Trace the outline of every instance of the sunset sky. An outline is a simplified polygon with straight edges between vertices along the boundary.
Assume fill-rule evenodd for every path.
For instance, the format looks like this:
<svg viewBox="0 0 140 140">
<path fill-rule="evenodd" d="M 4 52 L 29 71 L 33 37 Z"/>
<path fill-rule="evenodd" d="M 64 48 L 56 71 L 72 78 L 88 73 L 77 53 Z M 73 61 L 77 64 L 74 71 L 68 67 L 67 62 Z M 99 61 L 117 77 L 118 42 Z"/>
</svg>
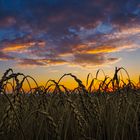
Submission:
<svg viewBox="0 0 140 140">
<path fill-rule="evenodd" d="M 11 68 L 16 72 L 22 72 L 26 75 L 28 74 L 34 77 L 40 84 L 44 84 L 49 78 L 57 80 L 65 73 L 72 73 L 84 81 L 89 72 L 94 74 L 100 68 L 104 70 L 107 75 L 112 75 L 116 66 L 126 68 L 133 80 L 138 80 L 138 76 L 140 75 L 140 0 L 0 0 L 0 76 L 4 73 L 6 69 Z M 71 78 L 66 78 L 70 85 L 73 86 L 74 84 Z"/>
</svg>

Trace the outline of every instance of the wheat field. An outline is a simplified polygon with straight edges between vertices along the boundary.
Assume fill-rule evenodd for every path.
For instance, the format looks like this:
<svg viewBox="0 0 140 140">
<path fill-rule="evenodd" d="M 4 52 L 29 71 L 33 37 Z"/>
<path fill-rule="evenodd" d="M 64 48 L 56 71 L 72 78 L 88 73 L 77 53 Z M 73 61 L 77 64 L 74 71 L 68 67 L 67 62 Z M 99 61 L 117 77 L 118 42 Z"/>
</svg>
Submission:
<svg viewBox="0 0 140 140">
<path fill-rule="evenodd" d="M 3 75 L 0 80 L 0 140 L 139 140 L 140 138 L 140 80 L 138 83 L 134 83 L 130 78 L 128 72 L 123 68 L 116 68 L 114 72 L 114 76 L 111 78 L 105 75 L 103 80 L 99 80 L 98 77 L 102 70 L 98 70 L 95 77 L 93 78 L 92 74 L 88 74 L 86 81 L 87 81 L 85 86 L 80 79 L 71 73 L 65 74 L 57 81 L 53 80 L 48 80 L 45 86 L 38 86 L 38 83 L 31 77 L 25 75 L 21 73 L 14 73 L 12 69 L 8 69 Z M 70 90 L 63 85 L 60 84 L 60 82 L 65 76 L 69 76 L 69 78 L 73 78 L 78 84 L 77 88 Z M 30 90 L 26 91 L 24 90 L 23 86 L 25 82 L 29 85 Z M 125 72 L 127 76 L 127 80 L 123 80 L 123 75 L 122 77 L 121 71 Z M 36 88 L 32 88 L 30 83 L 31 79 L 36 84 Z M 10 86 L 10 90 L 8 89 Z"/>
</svg>

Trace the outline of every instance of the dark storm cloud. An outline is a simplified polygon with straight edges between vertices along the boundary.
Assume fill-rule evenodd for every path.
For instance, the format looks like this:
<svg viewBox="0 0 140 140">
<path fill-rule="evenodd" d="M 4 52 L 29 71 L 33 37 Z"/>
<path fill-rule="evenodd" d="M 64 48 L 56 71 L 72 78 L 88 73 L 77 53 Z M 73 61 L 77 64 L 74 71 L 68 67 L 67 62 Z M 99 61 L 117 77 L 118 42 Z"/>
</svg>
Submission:
<svg viewBox="0 0 140 140">
<path fill-rule="evenodd" d="M 140 35 L 140 29 L 139 25 L 140 21 L 140 0 L 71 0 L 13 0 L 0 0 L 0 48 L 1 52 L 9 57 L 9 55 L 16 58 L 15 61 L 21 65 L 30 64 L 28 65 L 33 65 L 47 66 L 52 63 L 57 64 L 63 63 L 81 65 L 91 64 L 100 65 L 112 62 L 116 62 L 117 58 L 108 58 L 107 54 L 112 52 L 138 48 L 140 42 L 137 41 Z M 2 55 L 0 55 L 0 59 L 2 60 Z"/>
</svg>

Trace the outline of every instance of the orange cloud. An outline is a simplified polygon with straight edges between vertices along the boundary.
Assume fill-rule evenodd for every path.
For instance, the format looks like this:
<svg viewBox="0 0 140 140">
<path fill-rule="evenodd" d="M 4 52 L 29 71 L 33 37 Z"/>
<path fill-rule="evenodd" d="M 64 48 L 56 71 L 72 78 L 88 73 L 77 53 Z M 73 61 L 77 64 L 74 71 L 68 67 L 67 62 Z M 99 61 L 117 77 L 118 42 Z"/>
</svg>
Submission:
<svg viewBox="0 0 140 140">
<path fill-rule="evenodd" d="M 85 45 L 80 45 L 76 46 L 74 50 L 78 52 L 90 54 L 106 53 L 110 53 L 118 50 L 118 48 L 111 46 L 103 46 L 91 47 L 87 45 L 89 44 Z"/>
<path fill-rule="evenodd" d="M 29 43 L 17 44 L 9 44 L 4 48 L 1 50 L 6 53 L 9 52 L 15 52 L 28 49 L 29 48 L 33 46 L 34 44 L 35 46 L 35 42 L 33 42 Z"/>
<path fill-rule="evenodd" d="M 86 53 L 92 54 L 103 53 L 110 53 L 118 50 L 117 49 L 117 48 L 109 46 L 98 46 L 100 47 L 93 49 L 89 50 L 88 49 Z"/>
<path fill-rule="evenodd" d="M 83 43 L 81 46 L 81 44 L 77 46 L 72 50 L 77 53 L 92 54 L 107 53 L 109 53 L 121 51 L 125 49 L 132 49 L 134 46 L 131 44 L 130 44 L 119 46 L 116 47 L 116 45 L 108 46 L 103 45 L 101 46 L 95 46 L 97 47 L 90 46 L 87 44 L 84 45 Z"/>
<path fill-rule="evenodd" d="M 86 53 L 91 54 L 105 53 L 109 53 L 118 52 L 123 50 L 127 50 L 127 51 L 131 50 L 135 50 L 135 46 L 131 43 L 128 44 L 127 44 L 120 46 L 116 47 L 115 45 L 113 46 L 99 46 L 96 48 L 90 49 L 86 51 Z"/>
</svg>

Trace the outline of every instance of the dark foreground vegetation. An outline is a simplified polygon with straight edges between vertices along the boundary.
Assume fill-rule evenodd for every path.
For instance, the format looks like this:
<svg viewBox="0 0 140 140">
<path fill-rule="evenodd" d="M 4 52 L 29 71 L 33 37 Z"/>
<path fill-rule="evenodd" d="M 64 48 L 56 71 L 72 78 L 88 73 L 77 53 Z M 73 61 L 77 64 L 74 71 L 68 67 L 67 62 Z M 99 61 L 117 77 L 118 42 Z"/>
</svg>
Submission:
<svg viewBox="0 0 140 140">
<path fill-rule="evenodd" d="M 101 70 L 97 71 L 95 78 L 93 78 L 90 73 L 87 77 L 87 85 L 83 85 L 81 81 L 75 76 L 71 74 L 66 74 L 61 77 L 57 82 L 53 80 L 48 81 L 45 86 L 39 87 L 36 82 L 32 77 L 24 75 L 20 73 L 14 73 L 11 68 L 5 72 L 0 81 L 0 140 L 140 140 L 140 90 L 139 83 L 135 84 L 131 81 L 127 72 L 122 68 L 116 68 L 114 73 L 114 77 L 112 78 L 105 76 L 103 80 L 99 80 L 98 76 Z M 78 87 L 73 90 L 68 90 L 65 86 L 60 84 L 62 79 L 66 76 L 72 78 L 78 83 Z M 29 85 L 30 89 L 28 92 L 24 90 L 23 86 L 25 82 Z M 30 81 L 31 79 L 36 83 L 36 88 L 31 88 Z M 127 80 L 124 81 L 121 72 L 122 70 L 127 76 Z"/>
</svg>

